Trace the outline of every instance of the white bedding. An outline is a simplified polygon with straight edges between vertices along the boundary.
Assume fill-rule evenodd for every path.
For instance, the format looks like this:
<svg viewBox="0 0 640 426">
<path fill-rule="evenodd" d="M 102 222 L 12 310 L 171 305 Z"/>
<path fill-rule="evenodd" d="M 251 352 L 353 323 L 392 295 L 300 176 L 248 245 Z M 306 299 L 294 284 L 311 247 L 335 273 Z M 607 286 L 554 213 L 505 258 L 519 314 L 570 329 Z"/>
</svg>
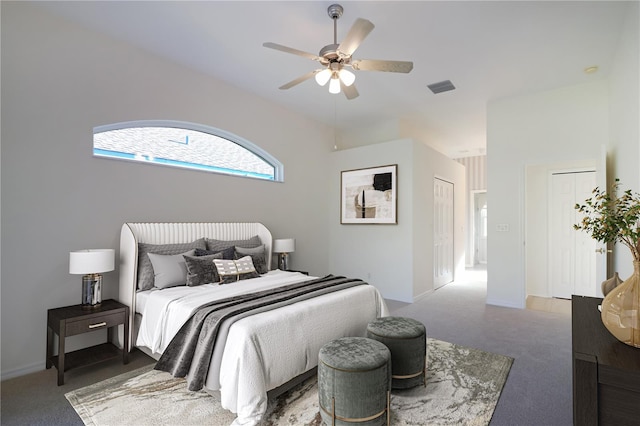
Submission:
<svg viewBox="0 0 640 426">
<path fill-rule="evenodd" d="M 275 270 L 256 278 L 226 285 L 209 284 L 193 287 L 182 286 L 167 288 L 160 291 L 147 291 L 138 293 L 138 297 L 144 292 L 142 319 L 136 345 L 149 347 L 154 355 L 162 354 L 171 340 L 196 309 L 207 302 L 246 293 L 264 290 L 315 278 L 298 273 Z"/>
<path fill-rule="evenodd" d="M 233 425 L 256 425 L 266 409 L 267 391 L 283 384 L 317 365 L 318 351 L 325 343 L 338 337 L 364 335 L 368 322 L 375 318 L 388 315 L 387 307 L 375 287 L 368 285 L 361 285 L 239 319 L 229 327 L 227 334 L 221 332 L 216 344 L 205 386 L 208 390 L 219 390 L 222 406 L 238 415 Z M 157 355 L 163 352 L 173 337 L 197 307 L 209 301 L 307 280 L 313 278 L 302 274 L 275 270 L 260 277 L 228 285 L 209 284 L 196 287 L 177 287 L 151 292 L 147 295 L 136 345 L 149 347 Z"/>
<path fill-rule="evenodd" d="M 151 293 L 152 293 L 158 290 L 154 288 L 153 289 L 142 291 L 137 292 L 136 298 L 136 302 L 135 311 L 137 313 L 143 314 L 145 306 L 148 299 Z"/>
</svg>

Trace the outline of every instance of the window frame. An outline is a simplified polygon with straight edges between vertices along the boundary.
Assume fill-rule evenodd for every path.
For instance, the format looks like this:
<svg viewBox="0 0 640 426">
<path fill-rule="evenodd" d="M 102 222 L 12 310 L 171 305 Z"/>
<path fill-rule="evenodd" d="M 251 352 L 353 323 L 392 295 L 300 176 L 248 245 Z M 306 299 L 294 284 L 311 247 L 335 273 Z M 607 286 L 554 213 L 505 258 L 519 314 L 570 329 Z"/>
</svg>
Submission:
<svg viewBox="0 0 640 426">
<path fill-rule="evenodd" d="M 96 148 L 92 140 L 92 152 L 94 157 L 104 158 L 129 161 L 199 171 L 230 176 L 249 178 L 265 181 L 278 182 L 284 182 L 284 169 L 283 164 L 272 155 L 260 147 L 244 138 L 227 131 L 207 125 L 184 121 L 174 120 L 134 120 L 97 126 L 93 128 L 93 135 L 109 131 L 131 128 L 150 127 L 158 127 L 173 128 L 197 131 L 219 137 L 240 146 L 261 159 L 274 168 L 274 174 L 273 179 L 263 178 L 257 176 L 245 175 L 238 173 L 228 173 L 221 171 L 209 170 L 160 162 L 146 161 L 142 161 L 130 158 L 99 154 L 95 152 Z"/>
</svg>

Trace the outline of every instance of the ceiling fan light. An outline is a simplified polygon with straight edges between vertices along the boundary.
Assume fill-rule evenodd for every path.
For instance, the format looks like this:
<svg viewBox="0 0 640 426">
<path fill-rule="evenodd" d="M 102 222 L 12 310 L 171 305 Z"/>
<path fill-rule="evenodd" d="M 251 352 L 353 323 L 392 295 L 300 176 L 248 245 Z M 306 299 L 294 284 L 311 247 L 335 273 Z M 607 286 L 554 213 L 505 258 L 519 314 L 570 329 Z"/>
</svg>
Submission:
<svg viewBox="0 0 640 426">
<path fill-rule="evenodd" d="M 352 85 L 354 83 L 355 79 L 355 75 L 351 72 L 345 69 L 341 69 L 343 70 L 340 70 L 339 75 L 340 79 L 344 85 L 348 87 Z"/>
<path fill-rule="evenodd" d="M 327 68 L 323 70 L 317 73 L 316 72 L 315 78 L 316 82 L 321 86 L 325 86 L 330 79 L 332 74 L 331 70 Z"/>
<path fill-rule="evenodd" d="M 329 92 L 333 94 L 337 94 L 340 93 L 340 82 L 339 78 L 331 78 L 331 80 L 329 84 Z"/>
</svg>

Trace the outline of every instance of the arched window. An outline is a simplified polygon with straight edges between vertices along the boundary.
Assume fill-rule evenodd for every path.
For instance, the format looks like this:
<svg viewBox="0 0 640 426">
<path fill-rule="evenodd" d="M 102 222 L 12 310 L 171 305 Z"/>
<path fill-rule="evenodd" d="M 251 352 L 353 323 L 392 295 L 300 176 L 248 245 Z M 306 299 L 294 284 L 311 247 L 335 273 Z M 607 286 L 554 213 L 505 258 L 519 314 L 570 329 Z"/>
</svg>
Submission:
<svg viewBox="0 0 640 426">
<path fill-rule="evenodd" d="M 278 160 L 254 144 L 234 134 L 212 127 L 188 122 L 159 120 L 144 120 L 118 123 L 94 127 L 93 150 L 94 156 L 122 159 L 247 177 L 276 181 L 283 181 L 283 166 Z"/>
</svg>

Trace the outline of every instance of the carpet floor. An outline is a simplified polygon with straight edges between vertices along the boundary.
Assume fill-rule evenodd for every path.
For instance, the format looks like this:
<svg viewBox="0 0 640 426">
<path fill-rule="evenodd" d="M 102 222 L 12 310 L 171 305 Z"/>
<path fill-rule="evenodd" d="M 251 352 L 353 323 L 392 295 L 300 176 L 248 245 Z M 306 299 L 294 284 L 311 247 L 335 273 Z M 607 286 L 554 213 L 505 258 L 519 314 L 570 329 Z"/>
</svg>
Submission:
<svg viewBox="0 0 640 426">
<path fill-rule="evenodd" d="M 392 392 L 391 403 L 391 420 L 393 425 L 488 425 L 513 362 L 511 358 L 428 338 L 427 386 Z M 86 425 L 104 426 L 111 425 L 229 425 L 236 416 L 220 406 L 219 395 L 203 392 L 187 392 L 184 379 L 176 379 L 165 373 L 154 370 L 147 366 L 95 384 L 64 394 Z M 316 377 L 313 376 L 270 402 L 263 422 L 264 426 L 287 425 L 320 425 Z"/>
</svg>

